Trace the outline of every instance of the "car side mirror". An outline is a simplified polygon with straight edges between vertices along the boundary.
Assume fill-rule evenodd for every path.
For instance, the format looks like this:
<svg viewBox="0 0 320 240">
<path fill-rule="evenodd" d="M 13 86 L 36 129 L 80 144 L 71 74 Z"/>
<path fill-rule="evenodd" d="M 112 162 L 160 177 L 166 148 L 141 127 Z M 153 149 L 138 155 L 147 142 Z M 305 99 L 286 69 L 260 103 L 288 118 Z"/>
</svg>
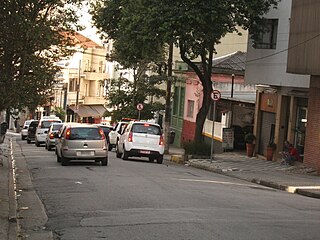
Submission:
<svg viewBox="0 0 320 240">
<path fill-rule="evenodd" d="M 44 131 L 45 134 L 49 133 L 47 132 L 49 131 Z"/>
</svg>

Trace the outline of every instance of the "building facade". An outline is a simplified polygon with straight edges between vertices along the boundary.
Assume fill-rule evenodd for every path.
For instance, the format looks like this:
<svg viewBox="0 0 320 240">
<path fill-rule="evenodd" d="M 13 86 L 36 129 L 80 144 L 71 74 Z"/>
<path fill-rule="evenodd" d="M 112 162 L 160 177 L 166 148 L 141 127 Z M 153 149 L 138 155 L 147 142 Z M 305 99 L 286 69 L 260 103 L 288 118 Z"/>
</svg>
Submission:
<svg viewBox="0 0 320 240">
<path fill-rule="evenodd" d="M 254 127 L 254 133 L 256 136 L 256 153 L 265 156 L 268 144 L 276 144 L 276 153 L 274 156 L 274 161 L 279 158 L 278 152 L 282 150 L 284 139 L 289 141 L 297 148 L 302 160 L 304 158 L 306 130 L 306 125 L 307 117 L 309 113 L 308 108 L 309 76 L 287 73 L 287 59 L 289 44 L 289 33 L 291 8 L 292 0 L 280 1 L 277 9 L 272 9 L 266 16 L 267 31 L 260 35 L 260 39 L 256 41 L 249 39 L 248 44 L 245 77 L 247 83 L 253 84 L 257 85 L 257 92 Z"/>
<path fill-rule="evenodd" d="M 320 141 L 319 134 L 320 136 L 320 64 L 319 66 L 320 58 L 320 27 L 319 22 L 320 2 L 317 0 L 293 0 L 291 15 L 288 54 L 287 72 L 298 74 L 302 74 L 301 77 L 306 77 L 308 82 L 310 82 L 308 94 L 308 102 L 307 115 L 305 121 L 305 138 L 304 161 L 305 165 L 315 168 L 320 174 L 320 161 L 319 157 Z"/>
</svg>

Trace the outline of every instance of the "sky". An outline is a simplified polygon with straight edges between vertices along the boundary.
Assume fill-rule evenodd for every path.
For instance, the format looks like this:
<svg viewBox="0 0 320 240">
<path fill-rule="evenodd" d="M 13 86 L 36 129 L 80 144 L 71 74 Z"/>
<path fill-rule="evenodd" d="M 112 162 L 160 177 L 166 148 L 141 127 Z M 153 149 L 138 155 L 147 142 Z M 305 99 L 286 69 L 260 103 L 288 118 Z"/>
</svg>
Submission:
<svg viewBox="0 0 320 240">
<path fill-rule="evenodd" d="M 80 23 L 85 26 L 85 30 L 79 32 L 86 37 L 90 38 L 90 39 L 99 44 L 103 44 L 102 43 L 97 33 L 97 29 L 93 27 L 91 16 L 88 12 L 88 6 L 82 6 L 84 7 L 80 10 L 82 15 L 82 16 L 80 19 Z"/>
</svg>

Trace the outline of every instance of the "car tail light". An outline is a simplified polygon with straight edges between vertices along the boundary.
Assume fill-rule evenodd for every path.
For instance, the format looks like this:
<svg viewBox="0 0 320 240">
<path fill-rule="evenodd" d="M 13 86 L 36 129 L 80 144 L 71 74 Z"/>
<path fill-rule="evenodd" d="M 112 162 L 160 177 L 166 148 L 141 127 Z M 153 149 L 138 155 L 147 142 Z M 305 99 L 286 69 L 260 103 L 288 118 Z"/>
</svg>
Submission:
<svg viewBox="0 0 320 240">
<path fill-rule="evenodd" d="M 164 145 L 164 140 L 163 135 L 160 136 L 159 145 Z"/>
<path fill-rule="evenodd" d="M 133 134 L 134 133 L 130 132 L 128 138 L 128 142 L 133 142 Z"/>
<path fill-rule="evenodd" d="M 49 137 L 50 139 L 54 139 L 54 133 L 50 133 Z"/>
<path fill-rule="evenodd" d="M 105 140 L 105 135 L 102 129 L 99 129 L 99 133 L 100 133 L 102 141 L 103 140 Z"/>
<path fill-rule="evenodd" d="M 71 130 L 69 127 L 66 131 L 66 135 L 65 139 L 70 139 L 71 131 Z"/>
</svg>

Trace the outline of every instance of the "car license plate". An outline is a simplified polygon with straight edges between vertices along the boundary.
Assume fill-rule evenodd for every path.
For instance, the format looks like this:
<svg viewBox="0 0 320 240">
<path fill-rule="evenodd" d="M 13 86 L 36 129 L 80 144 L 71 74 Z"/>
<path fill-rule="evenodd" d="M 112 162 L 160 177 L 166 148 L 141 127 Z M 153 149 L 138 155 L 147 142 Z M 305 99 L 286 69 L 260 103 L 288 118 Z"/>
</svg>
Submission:
<svg viewBox="0 0 320 240">
<path fill-rule="evenodd" d="M 78 156 L 94 156 L 94 151 L 80 151 L 75 154 Z"/>
<path fill-rule="evenodd" d="M 150 151 L 142 150 L 140 150 L 140 153 L 143 154 L 150 154 Z"/>
</svg>

